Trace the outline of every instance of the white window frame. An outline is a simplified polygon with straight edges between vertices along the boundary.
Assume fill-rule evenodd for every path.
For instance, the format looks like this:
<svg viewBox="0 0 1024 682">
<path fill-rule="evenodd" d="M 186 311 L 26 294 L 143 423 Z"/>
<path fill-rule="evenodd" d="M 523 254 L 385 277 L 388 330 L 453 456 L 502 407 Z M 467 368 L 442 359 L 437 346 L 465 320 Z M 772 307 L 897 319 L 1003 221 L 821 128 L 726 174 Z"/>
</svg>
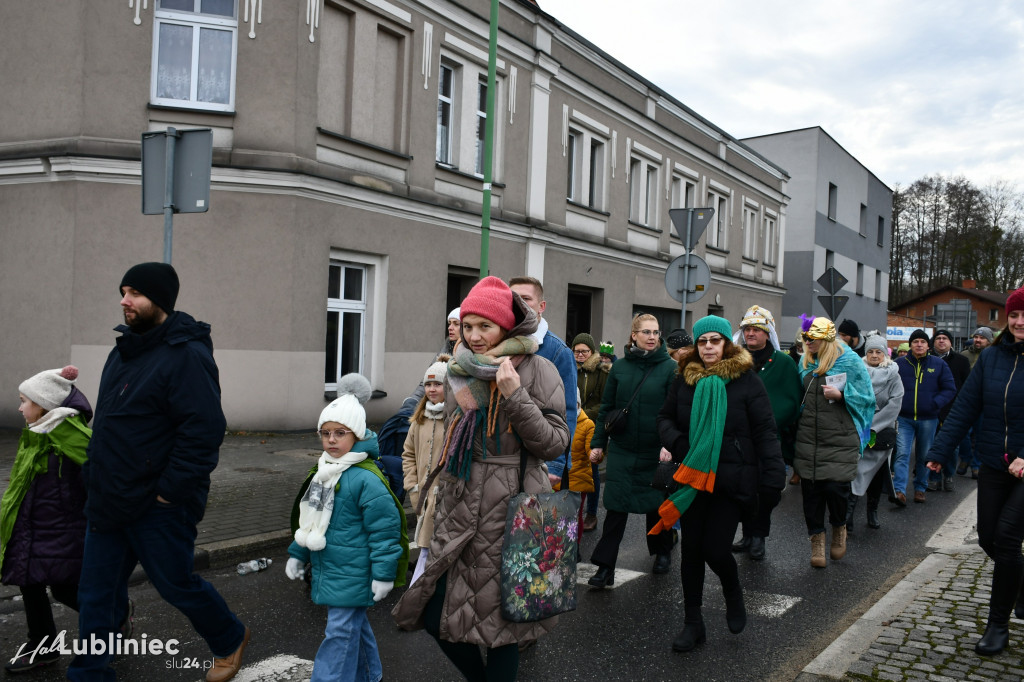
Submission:
<svg viewBox="0 0 1024 682">
<path fill-rule="evenodd" d="M 439 146 L 435 153 L 435 160 L 440 165 L 482 178 L 482 141 L 478 136 L 478 123 L 486 121 L 486 111 L 481 111 L 478 107 L 481 86 L 487 87 L 487 65 L 466 59 L 463 54 L 442 50 L 440 70 L 449 69 L 452 73 L 452 93 L 446 98 L 441 95 L 439 77 L 438 94 L 438 103 L 447 102 L 451 105 L 451 123 L 449 131 L 449 159 L 441 159 Z M 503 111 L 504 76 L 497 73 L 495 83 L 495 113 L 492 158 L 492 180 L 500 183 L 502 151 L 502 117 L 496 113 Z M 441 125 L 438 120 L 438 133 Z"/>
<path fill-rule="evenodd" d="M 438 76 L 438 118 L 437 123 L 435 159 L 437 163 L 448 166 L 454 166 L 454 141 L 456 137 L 454 133 L 457 123 L 457 88 L 458 80 L 456 76 L 458 72 L 457 67 L 447 62 L 442 62 L 439 67 Z M 443 131 L 441 121 L 441 109 L 447 106 L 448 116 L 448 123 L 447 130 Z M 445 81 L 444 75 L 446 71 L 450 74 L 451 90 L 448 94 L 441 91 Z M 442 155 L 442 142 L 446 143 L 446 155 Z"/>
<path fill-rule="evenodd" d="M 778 223 L 778 217 L 767 210 L 763 219 L 764 231 L 764 265 L 777 266 L 777 257 L 778 235 L 777 229 Z"/>
<path fill-rule="evenodd" d="M 339 316 L 337 350 L 338 365 L 334 370 L 340 376 L 344 325 L 343 313 L 360 313 L 360 343 L 358 369 L 349 369 L 363 374 L 374 386 L 377 378 L 383 376 L 383 340 L 386 321 L 385 306 L 380 303 L 387 300 L 387 257 L 370 254 L 331 249 L 329 267 L 338 266 L 359 269 L 363 272 L 362 287 L 362 298 L 358 300 L 344 300 L 344 290 L 340 291 L 342 298 L 327 298 L 327 313 L 337 312 Z M 324 392 L 336 392 L 338 381 L 327 381 L 325 377 Z M 327 340 L 325 326 L 325 376 L 327 367 L 326 344 Z M 344 288 L 344 270 L 341 281 Z"/>
<path fill-rule="evenodd" d="M 592 209 L 602 211 L 604 210 L 604 190 L 606 162 L 605 158 L 608 147 L 605 140 L 597 136 L 591 135 L 586 149 L 588 158 L 587 175 L 587 195 L 584 202 Z"/>
<path fill-rule="evenodd" d="M 728 222 L 729 212 L 729 197 L 725 192 L 712 188 L 708 190 L 708 205 L 715 210 L 712 223 L 706 229 L 706 246 L 727 251 L 729 241 L 728 236 L 729 226 Z"/>
<path fill-rule="evenodd" d="M 234 1 L 234 18 L 229 18 L 218 15 L 201 14 L 198 9 L 201 5 L 201 0 L 195 0 L 196 11 L 191 12 L 163 9 L 158 0 L 154 1 L 158 3 L 154 13 L 151 70 L 151 91 L 150 100 L 152 104 L 204 110 L 233 112 L 235 104 L 236 75 L 238 51 L 238 2 Z M 191 26 L 193 33 L 190 83 L 190 98 L 186 100 L 157 97 L 159 65 L 160 31 L 162 25 Z M 200 35 L 202 29 L 226 31 L 230 32 L 232 41 L 229 94 L 228 103 L 201 102 L 197 100 L 199 84 L 198 79 Z"/>
<path fill-rule="evenodd" d="M 574 202 L 579 203 L 578 198 L 581 192 L 580 181 L 580 172 L 582 168 L 582 149 L 583 133 L 571 128 L 568 133 L 566 154 L 567 160 L 567 200 Z"/>
<path fill-rule="evenodd" d="M 479 176 L 483 177 L 484 173 L 484 155 L 486 122 L 487 118 L 486 105 L 487 73 L 478 76 L 476 95 L 476 118 L 474 130 L 476 131 L 476 151 L 475 174 Z M 481 96 L 484 98 L 483 109 L 480 108 L 481 102 L 480 103 Z"/>
<path fill-rule="evenodd" d="M 757 260 L 757 240 L 759 224 L 759 208 L 745 202 L 743 206 L 743 257 L 752 260 Z"/>
<path fill-rule="evenodd" d="M 600 122 L 576 110 L 566 108 L 563 121 L 563 129 L 567 162 L 567 200 L 603 213 L 606 209 L 605 204 L 608 161 L 609 137 L 610 129 Z"/>
<path fill-rule="evenodd" d="M 695 208 L 696 188 L 697 190 L 696 180 L 677 174 L 673 174 L 671 196 L 672 208 Z"/>
<path fill-rule="evenodd" d="M 661 167 L 657 164 L 643 156 L 633 155 L 630 159 L 630 220 L 635 223 L 657 229 L 659 216 L 658 203 L 659 193 L 658 189 Z"/>
</svg>

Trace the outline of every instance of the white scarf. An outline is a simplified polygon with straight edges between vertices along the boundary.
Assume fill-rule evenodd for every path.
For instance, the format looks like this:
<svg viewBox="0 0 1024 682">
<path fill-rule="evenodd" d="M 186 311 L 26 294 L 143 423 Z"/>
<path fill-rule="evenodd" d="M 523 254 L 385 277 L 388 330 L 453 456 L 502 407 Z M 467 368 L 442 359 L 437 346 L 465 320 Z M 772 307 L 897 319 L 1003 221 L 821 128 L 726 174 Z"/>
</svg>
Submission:
<svg viewBox="0 0 1024 682">
<path fill-rule="evenodd" d="M 68 407 L 59 407 L 48 412 L 35 422 L 27 426 L 32 432 L 44 434 L 50 432 L 58 426 L 67 418 L 80 414 L 78 410 Z"/>
<path fill-rule="evenodd" d="M 367 452 L 349 452 L 339 458 L 332 457 L 327 452 L 323 452 L 319 460 L 317 470 L 299 504 L 299 527 L 295 533 L 295 540 L 299 545 L 314 551 L 321 551 L 326 545 L 326 532 L 333 513 L 335 488 L 343 473 L 351 466 L 366 459 Z"/>
<path fill-rule="evenodd" d="M 428 401 L 424 407 L 424 417 L 435 420 L 444 418 L 444 402 L 436 403 L 432 403 Z"/>
</svg>

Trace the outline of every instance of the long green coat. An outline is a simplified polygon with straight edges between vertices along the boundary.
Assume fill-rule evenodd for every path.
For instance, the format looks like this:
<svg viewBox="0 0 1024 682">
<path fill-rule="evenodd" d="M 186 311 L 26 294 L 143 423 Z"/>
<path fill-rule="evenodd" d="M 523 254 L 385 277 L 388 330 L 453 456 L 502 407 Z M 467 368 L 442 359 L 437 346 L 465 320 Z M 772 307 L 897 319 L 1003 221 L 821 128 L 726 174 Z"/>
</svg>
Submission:
<svg viewBox="0 0 1024 682">
<path fill-rule="evenodd" d="M 656 419 L 677 373 L 677 364 L 669 357 L 663 345 L 643 357 L 628 352 L 613 365 L 606 382 L 591 448 L 605 448 L 607 460 L 606 477 L 603 491 L 605 508 L 619 512 L 640 513 L 655 511 L 665 498 L 665 494 L 650 487 L 658 463 L 661 445 L 656 425 Z M 647 370 L 653 368 L 632 404 L 625 429 L 618 434 L 609 437 L 604 430 L 605 418 L 612 409 L 625 407 Z"/>
<path fill-rule="evenodd" d="M 792 463 L 794 452 L 794 444 L 792 439 L 783 437 L 785 433 L 794 425 L 799 415 L 799 409 L 803 394 L 803 388 L 798 368 L 792 358 L 785 352 L 777 350 L 763 366 L 758 375 L 767 390 L 781 443 L 783 456 L 787 463 Z"/>
</svg>

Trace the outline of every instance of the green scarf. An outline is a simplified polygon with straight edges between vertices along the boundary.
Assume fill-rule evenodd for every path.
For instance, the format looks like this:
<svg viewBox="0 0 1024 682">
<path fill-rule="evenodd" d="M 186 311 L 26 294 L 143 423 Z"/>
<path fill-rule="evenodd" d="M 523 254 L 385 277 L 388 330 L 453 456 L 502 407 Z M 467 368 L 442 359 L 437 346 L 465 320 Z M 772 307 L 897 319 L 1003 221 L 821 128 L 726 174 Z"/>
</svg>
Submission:
<svg viewBox="0 0 1024 682">
<path fill-rule="evenodd" d="M 18 512 L 23 500 L 36 477 L 48 472 L 48 456 L 51 451 L 57 454 L 59 463 L 65 457 L 80 466 L 86 462 L 86 451 L 92 432 L 79 414 L 65 419 L 52 430 L 46 433 L 37 433 L 26 427 L 20 436 L 17 455 L 10 474 L 10 484 L 0 500 L 0 566 L 14 527 Z"/>
<path fill-rule="evenodd" d="M 649 532 L 652 536 L 672 527 L 693 501 L 699 491 L 712 492 L 714 488 L 716 472 L 719 460 L 725 425 L 727 409 L 726 383 L 730 380 L 714 374 L 708 374 L 697 380 L 691 410 L 689 430 L 689 450 L 672 478 L 683 485 L 659 507 L 660 521 Z"/>
</svg>

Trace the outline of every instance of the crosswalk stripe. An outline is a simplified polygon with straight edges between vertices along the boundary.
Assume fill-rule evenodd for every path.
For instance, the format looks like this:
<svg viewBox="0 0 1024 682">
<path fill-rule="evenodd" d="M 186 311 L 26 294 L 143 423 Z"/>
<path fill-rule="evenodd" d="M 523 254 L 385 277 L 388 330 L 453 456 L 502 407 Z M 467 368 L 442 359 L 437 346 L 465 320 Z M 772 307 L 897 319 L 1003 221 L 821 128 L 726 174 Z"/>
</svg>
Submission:
<svg viewBox="0 0 1024 682">
<path fill-rule="evenodd" d="M 281 654 L 243 666 L 232 680 L 236 682 L 283 682 L 308 680 L 312 674 L 313 661 L 286 654 Z"/>
<path fill-rule="evenodd" d="M 614 589 L 646 574 L 644 573 L 620 568 L 616 568 L 614 578 L 616 583 L 604 589 Z M 587 585 L 587 581 L 595 574 L 598 569 L 596 565 L 585 563 L 577 563 L 577 583 L 583 585 Z"/>
</svg>

